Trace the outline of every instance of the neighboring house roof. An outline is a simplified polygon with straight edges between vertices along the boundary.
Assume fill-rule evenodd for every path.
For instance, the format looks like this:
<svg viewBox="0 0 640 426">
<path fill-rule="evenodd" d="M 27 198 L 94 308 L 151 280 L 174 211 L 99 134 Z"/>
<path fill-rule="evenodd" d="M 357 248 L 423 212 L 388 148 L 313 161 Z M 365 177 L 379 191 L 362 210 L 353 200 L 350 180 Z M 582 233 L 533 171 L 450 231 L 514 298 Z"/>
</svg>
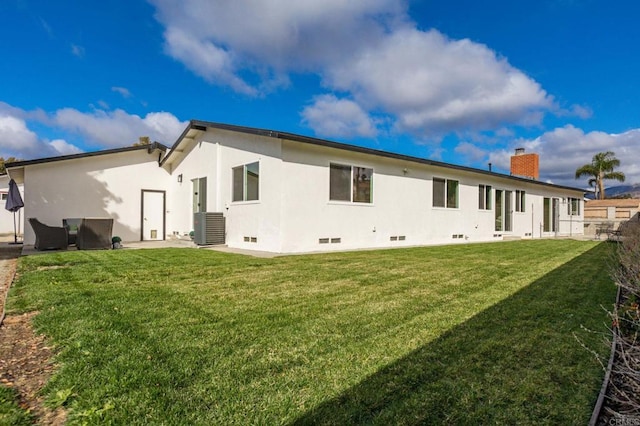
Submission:
<svg viewBox="0 0 640 426">
<path fill-rule="evenodd" d="M 606 207 L 629 208 L 640 208 L 640 199 L 606 199 L 604 200 L 590 200 L 585 203 L 585 208 L 601 208 Z"/>
<path fill-rule="evenodd" d="M 522 182 L 563 189 L 584 193 L 583 189 L 552 184 L 521 177 L 447 163 L 379 150 L 341 143 L 285 132 L 219 123 L 196 120 L 192 120 L 162 160 L 160 166 L 172 162 L 175 155 L 181 152 L 180 146 L 184 140 L 193 140 L 199 132 L 205 132 L 207 128 L 211 128 L 288 140 L 302 143 L 322 146 L 383 157 L 456 170 L 505 178 Z"/>
</svg>

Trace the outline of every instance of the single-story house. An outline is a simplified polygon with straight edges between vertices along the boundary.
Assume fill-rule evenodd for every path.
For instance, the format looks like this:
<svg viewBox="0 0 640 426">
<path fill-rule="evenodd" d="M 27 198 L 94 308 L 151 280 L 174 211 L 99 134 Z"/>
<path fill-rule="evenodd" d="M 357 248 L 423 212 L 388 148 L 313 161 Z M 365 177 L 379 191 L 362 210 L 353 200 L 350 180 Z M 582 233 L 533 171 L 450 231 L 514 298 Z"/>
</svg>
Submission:
<svg viewBox="0 0 640 426">
<path fill-rule="evenodd" d="M 24 185 L 25 217 L 36 217 L 43 222 L 55 225 L 70 217 L 114 217 L 114 233 L 126 242 L 188 236 L 194 230 L 197 239 L 207 240 L 210 226 L 222 233 L 224 241 L 229 247 L 285 253 L 491 241 L 513 238 L 534 238 L 579 235 L 583 234 L 583 190 L 541 182 L 533 178 L 537 171 L 516 172 L 509 175 L 282 132 L 193 120 L 170 149 L 158 143 L 149 145 L 11 163 L 6 166 L 10 176 Z M 25 226 L 25 244 L 34 243 L 33 231 Z M 528 154 L 518 151 L 525 163 L 537 165 Z"/>
</svg>

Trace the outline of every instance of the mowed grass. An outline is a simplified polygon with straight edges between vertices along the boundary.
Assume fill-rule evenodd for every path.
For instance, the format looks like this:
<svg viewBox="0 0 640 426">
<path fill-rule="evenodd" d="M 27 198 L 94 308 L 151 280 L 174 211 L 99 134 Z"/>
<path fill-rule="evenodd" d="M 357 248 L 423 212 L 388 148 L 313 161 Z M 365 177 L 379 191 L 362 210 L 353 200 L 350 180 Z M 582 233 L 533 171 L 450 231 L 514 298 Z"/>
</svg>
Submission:
<svg viewBox="0 0 640 426">
<path fill-rule="evenodd" d="M 69 424 L 378 424 L 583 424 L 587 423 L 604 374 L 592 354 L 581 347 L 574 335 L 605 356 L 609 348 L 603 342 L 607 319 L 604 309 L 614 302 L 615 288 L 607 273 L 612 245 L 564 240 L 539 240 L 498 243 L 295 256 L 267 259 L 190 249 L 91 251 L 45 254 L 20 259 L 19 277 L 9 296 L 9 313 L 39 310 L 34 326 L 55 344 L 59 369 L 44 391 L 50 405 L 63 404 L 69 409 Z"/>
<path fill-rule="evenodd" d="M 19 397 L 15 389 L 4 386 L 0 383 L 0 425 L 23 426 L 27 426 L 32 425 L 34 420 L 31 415 L 24 410 L 21 409 L 18 404 Z M 0 336 L 2 335 L 0 329 Z"/>
</svg>

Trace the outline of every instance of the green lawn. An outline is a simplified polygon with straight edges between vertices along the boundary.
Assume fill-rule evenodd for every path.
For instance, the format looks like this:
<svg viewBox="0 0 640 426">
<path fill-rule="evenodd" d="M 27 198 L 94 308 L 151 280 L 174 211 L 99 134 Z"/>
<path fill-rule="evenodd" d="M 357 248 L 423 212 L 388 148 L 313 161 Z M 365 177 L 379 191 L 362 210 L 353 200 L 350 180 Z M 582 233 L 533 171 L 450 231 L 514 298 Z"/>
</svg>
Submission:
<svg viewBox="0 0 640 426">
<path fill-rule="evenodd" d="M 607 273 L 613 245 L 574 241 L 538 240 L 527 241 L 298 256 L 264 259 L 193 249 L 130 250 L 54 253 L 20 259 L 19 278 L 9 295 L 9 313 L 37 310 L 36 329 L 49 336 L 58 348 L 60 369 L 44 391 L 51 404 L 65 404 L 69 410 L 69 424 L 332 424 L 490 424 L 587 424 L 604 372 L 591 354 L 580 346 L 574 335 L 605 356 L 609 348 L 602 342 L 608 316 L 602 308 L 611 306 L 616 291 Z M 581 326 L 600 332 L 586 333 Z"/>
<path fill-rule="evenodd" d="M 33 424 L 33 420 L 29 414 L 25 411 L 20 409 L 17 403 L 18 399 L 17 392 L 13 389 L 0 385 L 0 425 L 23 426 L 28 426 Z"/>
</svg>

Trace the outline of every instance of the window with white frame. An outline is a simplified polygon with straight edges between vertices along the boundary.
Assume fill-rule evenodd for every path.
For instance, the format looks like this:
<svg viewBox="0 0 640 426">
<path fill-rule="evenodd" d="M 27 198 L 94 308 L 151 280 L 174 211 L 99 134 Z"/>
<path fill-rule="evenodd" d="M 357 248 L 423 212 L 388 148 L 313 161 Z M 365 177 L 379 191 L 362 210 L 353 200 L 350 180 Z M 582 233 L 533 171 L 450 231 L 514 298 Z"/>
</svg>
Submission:
<svg viewBox="0 0 640 426">
<path fill-rule="evenodd" d="M 480 210 L 491 210 L 492 207 L 491 202 L 491 198 L 492 188 L 490 185 L 486 185 L 480 184 L 478 188 L 479 204 L 478 206 Z"/>
<path fill-rule="evenodd" d="M 459 182 L 455 180 L 433 177 L 433 207 L 458 208 L 458 190 Z"/>
<path fill-rule="evenodd" d="M 8 197 L 8 193 L 4 192 L 2 193 L 0 193 L 0 196 L 2 201 L 6 201 Z"/>
<path fill-rule="evenodd" d="M 252 163 L 232 168 L 232 201 L 236 202 L 245 201 L 254 201 L 259 200 L 259 162 Z"/>
<path fill-rule="evenodd" d="M 524 190 L 516 190 L 515 193 L 515 211 L 518 212 L 525 212 L 525 195 L 526 195 Z"/>
<path fill-rule="evenodd" d="M 330 166 L 330 201 L 341 201 L 359 203 L 372 203 L 373 168 L 370 168 L 331 163 Z"/>
<path fill-rule="evenodd" d="M 569 198 L 568 201 L 568 215 L 573 216 L 580 215 L 580 199 L 578 198 Z"/>
</svg>

